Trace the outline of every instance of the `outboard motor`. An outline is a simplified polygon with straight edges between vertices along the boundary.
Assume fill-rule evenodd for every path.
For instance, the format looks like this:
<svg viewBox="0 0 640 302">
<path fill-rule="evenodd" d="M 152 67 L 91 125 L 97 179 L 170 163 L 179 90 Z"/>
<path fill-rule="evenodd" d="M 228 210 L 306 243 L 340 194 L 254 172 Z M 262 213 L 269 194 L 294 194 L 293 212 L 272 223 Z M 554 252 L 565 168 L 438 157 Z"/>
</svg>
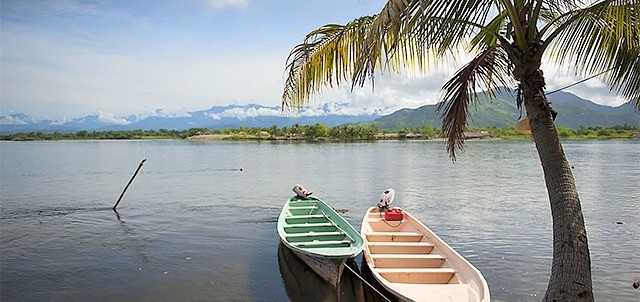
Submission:
<svg viewBox="0 0 640 302">
<path fill-rule="evenodd" d="M 390 188 L 383 192 L 381 196 L 377 206 L 380 212 L 385 212 L 385 220 L 390 221 L 403 221 L 403 216 L 402 209 L 398 208 L 390 208 L 389 205 L 393 202 L 395 194 L 394 189 Z"/>
<path fill-rule="evenodd" d="M 305 188 L 298 184 L 297 184 L 293 187 L 292 191 L 296 193 L 296 198 L 299 199 L 307 199 L 308 197 L 309 196 L 313 194 L 313 192 L 308 192 Z"/>
<path fill-rule="evenodd" d="M 380 210 L 381 211 L 386 210 L 384 209 L 389 210 L 389 206 L 393 201 L 395 194 L 394 188 L 390 188 L 386 190 L 381 194 L 380 199 L 377 206 Z"/>
</svg>

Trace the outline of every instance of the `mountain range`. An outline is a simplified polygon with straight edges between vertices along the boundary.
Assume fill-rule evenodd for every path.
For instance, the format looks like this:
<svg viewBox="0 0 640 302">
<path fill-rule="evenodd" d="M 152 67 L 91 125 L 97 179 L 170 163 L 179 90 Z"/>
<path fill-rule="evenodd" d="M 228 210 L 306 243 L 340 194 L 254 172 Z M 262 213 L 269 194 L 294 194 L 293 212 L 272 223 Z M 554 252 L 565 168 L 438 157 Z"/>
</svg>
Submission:
<svg viewBox="0 0 640 302">
<path fill-rule="evenodd" d="M 57 120 L 36 118 L 20 113 L 0 116 L 0 133 L 5 134 L 34 131 L 47 132 L 76 132 L 82 130 L 90 131 L 131 130 L 139 129 L 148 130 L 168 129 L 173 130 L 184 130 L 192 128 L 203 128 L 218 129 L 248 127 L 270 127 L 276 124 L 279 128 L 296 124 L 307 125 L 318 123 L 332 127 L 344 124 L 353 124 L 361 122 L 373 123 L 381 129 L 389 130 L 410 129 L 428 125 L 440 127 L 441 119 L 436 105 L 427 105 L 414 109 L 404 109 L 382 116 L 377 110 L 372 114 L 362 115 L 334 114 L 337 105 L 344 107 L 349 104 L 325 105 L 319 110 L 312 111 L 304 109 L 297 113 L 286 115 L 279 106 L 269 107 L 255 104 L 243 105 L 215 106 L 205 110 L 191 112 L 181 115 L 166 114 L 163 110 L 158 110 L 152 114 L 144 116 L 132 115 L 117 117 L 103 113 L 71 119 Z M 618 107 L 602 106 L 569 93 L 559 92 L 547 96 L 552 106 L 558 113 L 555 124 L 576 129 L 581 126 L 588 127 L 607 127 L 625 124 L 640 128 L 640 112 L 632 104 L 624 104 Z M 469 126 L 481 128 L 493 126 L 503 127 L 515 124 L 524 114 L 516 108 L 515 96 L 513 92 L 504 92 L 496 95 L 495 99 L 489 100 L 480 92 L 478 102 L 471 103 Z"/>
<path fill-rule="evenodd" d="M 588 127 L 610 127 L 624 124 L 635 127 L 640 128 L 640 111 L 628 103 L 615 107 L 599 105 L 570 93 L 558 92 L 547 96 L 552 108 L 558 112 L 555 122 L 556 125 L 576 129 L 581 126 Z M 500 128 L 516 124 L 522 118 L 526 115 L 523 108 L 521 112 L 517 107 L 515 91 L 506 91 L 496 94 L 494 99 L 490 100 L 482 93 L 478 93 L 478 101 L 470 104 L 468 123 L 469 127 L 477 128 L 496 127 Z M 414 109 L 402 109 L 388 115 L 380 117 L 373 121 L 378 128 L 387 130 L 400 129 L 410 129 L 428 125 L 440 128 L 442 121 L 436 105 L 427 105 Z"/>
<path fill-rule="evenodd" d="M 290 114 L 283 112 L 279 106 L 270 107 L 254 104 L 241 105 L 215 106 L 209 109 L 191 112 L 181 115 L 170 115 L 161 110 L 156 110 L 153 114 L 144 116 L 132 115 L 117 117 L 102 113 L 71 119 L 59 120 L 35 118 L 21 113 L 16 113 L 0 117 L 0 133 L 7 134 L 21 132 L 39 131 L 44 132 L 76 132 L 81 130 L 92 131 L 127 130 L 155 130 L 164 129 L 181 131 L 193 128 L 200 128 L 219 129 L 247 127 L 270 127 L 274 125 L 280 127 L 291 126 L 295 124 L 304 125 L 319 123 L 332 127 L 339 125 L 356 123 L 364 121 L 372 121 L 382 115 L 376 113 L 365 115 L 332 114 L 348 104 L 326 105 L 319 110 L 304 110 Z"/>
</svg>

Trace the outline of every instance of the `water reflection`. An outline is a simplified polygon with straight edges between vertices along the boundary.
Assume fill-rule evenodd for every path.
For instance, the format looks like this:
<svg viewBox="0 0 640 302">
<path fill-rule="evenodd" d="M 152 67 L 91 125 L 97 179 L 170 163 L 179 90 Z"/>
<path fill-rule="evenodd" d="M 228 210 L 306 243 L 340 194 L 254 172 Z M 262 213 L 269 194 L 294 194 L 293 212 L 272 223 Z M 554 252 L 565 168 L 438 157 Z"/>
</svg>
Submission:
<svg viewBox="0 0 640 302">
<path fill-rule="evenodd" d="M 134 248 L 140 259 L 142 265 L 146 265 L 148 261 L 148 254 L 146 251 L 146 243 L 140 240 L 141 237 L 129 226 L 125 222 L 119 212 L 113 207 L 113 211 L 122 228 L 124 237 L 129 241 L 130 245 Z M 142 270 L 142 266 L 138 269 Z"/>
<path fill-rule="evenodd" d="M 363 277 L 370 285 L 365 284 L 356 276 L 349 269 L 345 269 L 338 290 L 326 282 L 314 272 L 287 247 L 280 243 L 278 246 L 278 260 L 279 268 L 287 294 L 292 301 L 312 301 L 325 302 L 338 301 L 342 302 L 387 301 L 396 301 L 390 294 L 383 289 L 373 278 L 372 273 L 365 268 L 362 272 L 357 266 L 355 261 L 349 261 L 347 265 L 356 273 Z M 368 286 L 377 286 L 379 293 Z"/>
</svg>

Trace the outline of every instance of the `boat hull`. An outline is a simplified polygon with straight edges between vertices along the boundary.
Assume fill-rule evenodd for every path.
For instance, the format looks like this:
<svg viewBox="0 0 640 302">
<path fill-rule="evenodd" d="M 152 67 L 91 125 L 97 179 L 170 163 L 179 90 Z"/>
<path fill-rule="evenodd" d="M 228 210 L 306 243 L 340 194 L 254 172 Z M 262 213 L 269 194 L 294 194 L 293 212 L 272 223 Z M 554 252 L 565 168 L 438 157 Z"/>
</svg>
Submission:
<svg viewBox="0 0 640 302">
<path fill-rule="evenodd" d="M 300 259 L 310 268 L 318 275 L 324 280 L 333 286 L 337 288 L 340 283 L 341 277 L 344 269 L 344 265 L 348 258 L 325 258 L 317 257 L 306 254 L 299 251 L 293 251 L 296 256 Z"/>
<path fill-rule="evenodd" d="M 402 221 L 387 221 L 377 208 L 370 208 L 365 215 L 362 225 L 361 233 L 365 241 L 364 260 L 375 279 L 390 292 L 402 301 L 456 301 L 490 302 L 490 297 L 488 286 L 484 278 L 476 268 L 422 223 L 404 211 Z"/>
</svg>

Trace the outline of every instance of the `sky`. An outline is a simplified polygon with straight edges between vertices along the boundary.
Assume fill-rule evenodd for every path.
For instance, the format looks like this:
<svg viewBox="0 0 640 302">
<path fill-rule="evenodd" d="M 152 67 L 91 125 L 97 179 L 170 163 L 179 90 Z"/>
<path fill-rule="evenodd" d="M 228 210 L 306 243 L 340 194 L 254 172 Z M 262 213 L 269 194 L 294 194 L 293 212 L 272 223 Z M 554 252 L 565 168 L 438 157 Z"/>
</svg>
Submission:
<svg viewBox="0 0 640 302">
<path fill-rule="evenodd" d="M 358 17 L 378 13 L 386 1 L 376 0 L 182 0 L 90 1 L 68 0 L 1 0 L 0 8 L 0 115 L 19 113 L 46 118 L 71 118 L 94 114 L 117 116 L 163 112 L 178 115 L 222 105 L 239 104 L 280 105 L 284 79 L 285 61 L 292 48 L 301 42 L 307 33 L 323 25 L 333 23 L 344 24 Z M 368 85 L 362 88 L 327 89 L 311 99 L 310 108 L 320 108 L 325 104 L 340 104 L 338 113 L 358 115 L 374 112 L 386 114 L 402 108 L 413 108 L 437 102 L 441 87 L 460 65 L 452 64 L 422 75 L 388 74 L 376 78 L 375 89 Z M 624 103 L 623 99 L 609 92 L 603 83 L 595 79 L 565 90 L 602 105 L 617 106 Z M 571 84 L 580 78 L 544 65 L 548 91 Z"/>
</svg>

